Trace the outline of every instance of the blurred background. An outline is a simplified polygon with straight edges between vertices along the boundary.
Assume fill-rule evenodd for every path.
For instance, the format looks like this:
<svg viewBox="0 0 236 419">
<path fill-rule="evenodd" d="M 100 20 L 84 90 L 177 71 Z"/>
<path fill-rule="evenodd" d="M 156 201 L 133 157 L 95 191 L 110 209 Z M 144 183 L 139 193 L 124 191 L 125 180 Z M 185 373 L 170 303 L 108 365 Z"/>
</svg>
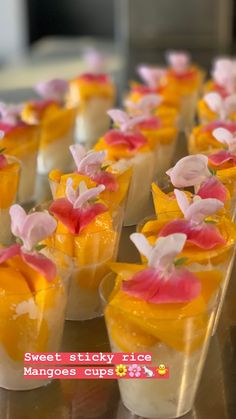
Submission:
<svg viewBox="0 0 236 419">
<path fill-rule="evenodd" d="M 195 60 L 208 67 L 213 56 L 233 53 L 236 34 L 235 15 L 235 0 L 95 0 L 0 0 L 1 9 L 0 20 L 0 90 L 11 96 L 12 89 L 18 89 L 19 92 L 28 88 L 38 80 L 57 76 L 62 77 L 71 77 L 86 69 L 86 64 L 83 59 L 83 55 L 86 49 L 95 48 L 107 56 L 107 70 L 113 73 L 122 87 L 127 79 L 135 75 L 135 65 L 140 62 L 161 63 L 164 59 L 164 51 L 169 48 L 178 48 L 190 50 Z"/>
</svg>

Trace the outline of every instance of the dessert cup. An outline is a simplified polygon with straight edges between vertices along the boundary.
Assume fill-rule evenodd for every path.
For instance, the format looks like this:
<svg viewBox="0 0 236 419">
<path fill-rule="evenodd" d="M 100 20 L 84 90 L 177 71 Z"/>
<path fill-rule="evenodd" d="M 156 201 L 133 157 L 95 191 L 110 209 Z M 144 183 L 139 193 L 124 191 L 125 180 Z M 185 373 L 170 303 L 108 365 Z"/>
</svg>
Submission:
<svg viewBox="0 0 236 419">
<path fill-rule="evenodd" d="M 177 139 L 178 131 L 174 126 L 164 127 L 160 126 L 160 129 L 155 129 L 141 128 L 140 130 L 147 139 L 150 146 L 154 153 L 154 172 L 153 179 L 164 175 L 165 171 L 170 167 L 172 162 L 175 150 Z"/>
<path fill-rule="evenodd" d="M 73 235 L 69 233 L 61 233 L 57 230 L 50 239 L 49 247 L 62 251 L 70 258 L 72 266 L 72 270 L 70 275 L 68 293 L 68 302 L 66 312 L 66 320 L 80 321 L 95 318 L 101 316 L 102 312 L 98 290 L 99 285 L 104 276 L 109 272 L 109 268 L 108 264 L 116 260 L 123 221 L 123 207 L 113 209 L 112 214 L 108 215 L 112 222 L 111 225 L 107 222 L 108 218 L 104 218 L 103 224 L 103 213 L 94 229 L 90 230 L 89 226 L 78 235 Z"/>
<path fill-rule="evenodd" d="M 153 212 L 150 209 L 151 185 L 154 176 L 155 168 L 155 154 L 153 151 L 147 152 L 138 153 L 129 159 L 121 159 L 116 163 L 113 164 L 113 168 L 119 170 L 125 169 L 132 168 L 132 175 L 130 184 L 125 208 L 124 221 L 125 226 L 135 225 L 141 218 L 146 216 Z"/>
<path fill-rule="evenodd" d="M 68 102 L 74 106 L 78 106 L 78 112 L 76 120 L 76 141 L 85 145 L 88 150 L 94 145 L 98 138 L 104 134 L 109 128 L 110 120 L 106 112 L 114 106 L 115 96 L 115 88 L 110 78 L 104 74 L 84 74 L 70 82 L 70 91 L 69 93 Z"/>
<path fill-rule="evenodd" d="M 216 152 L 221 150 L 224 146 L 221 142 L 216 139 L 213 134 L 214 130 L 221 128 L 228 130 L 233 135 L 236 131 L 236 123 L 231 121 L 215 121 L 211 123 L 206 125 L 199 125 L 195 127 L 191 130 L 186 130 L 185 135 L 187 140 L 188 150 L 189 154 L 199 154 L 197 153 L 208 155 Z"/>
<path fill-rule="evenodd" d="M 166 218 L 170 215 L 174 214 L 179 217 L 182 217 L 182 213 L 179 209 L 174 192 L 174 188 L 167 176 L 164 176 L 157 181 L 152 183 L 152 194 L 155 211 L 158 217 Z M 236 183 L 234 179 L 229 177 L 228 174 L 218 172 L 216 177 L 224 186 L 227 190 L 227 194 L 223 209 L 219 211 L 219 214 L 227 215 L 233 222 L 235 218 L 236 206 Z M 195 192 L 193 187 L 189 187 L 185 191 L 186 196 L 190 199 L 194 196 Z"/>
<path fill-rule="evenodd" d="M 8 245 L 10 242 L 12 237 L 11 230 L 11 222 L 9 212 L 10 206 L 16 202 L 16 201 L 20 178 L 20 171 L 21 169 L 20 162 L 16 159 L 14 157 L 6 156 L 7 160 L 7 166 L 0 169 L 0 224 L 0 245 Z"/>
<path fill-rule="evenodd" d="M 195 246 L 190 247 L 186 246 L 183 250 L 180 256 L 185 259 L 185 263 L 189 270 L 193 272 L 204 271 L 209 271 L 216 270 L 221 273 L 222 280 L 220 284 L 220 296 L 216 310 L 216 318 L 214 324 L 212 333 L 216 332 L 229 284 L 235 257 L 235 250 L 236 232 L 235 225 L 229 220 L 226 217 L 214 216 L 209 217 L 209 221 L 219 226 L 219 228 L 226 241 L 225 245 L 216 247 L 209 250 L 200 249 Z M 172 220 L 172 221 L 180 217 L 179 213 L 174 212 L 170 213 L 166 212 L 157 216 L 159 217 L 150 217 L 140 222 L 137 226 L 137 232 L 140 232 L 146 236 L 151 243 L 155 242 L 162 227 Z"/>
<path fill-rule="evenodd" d="M 39 131 L 38 127 L 34 126 L 30 126 L 25 124 L 21 124 L 20 126 L 14 127 L 12 129 L 5 133 L 4 137 L 1 140 L 1 147 L 3 147 L 8 155 L 16 157 L 21 163 L 21 173 L 18 194 L 18 199 L 20 203 L 25 203 L 29 202 L 34 198 L 35 186 L 36 174 L 37 158 L 39 143 Z"/>
<path fill-rule="evenodd" d="M 74 141 L 74 131 L 76 112 L 76 108 L 58 108 L 53 112 L 49 113 L 47 117 L 41 119 L 40 145 L 38 157 L 38 174 L 46 174 L 56 167 L 60 170 L 65 171 L 71 167 L 72 163 L 69 147 Z"/>
<path fill-rule="evenodd" d="M 182 74 L 179 74 L 173 70 L 169 70 L 166 75 L 167 83 L 171 85 L 173 89 L 176 89 L 176 91 L 179 95 L 181 99 L 180 122 L 180 130 L 183 130 L 194 125 L 195 116 L 196 114 L 197 102 L 202 90 L 203 86 L 204 74 L 201 70 L 194 66 L 192 66 L 185 70 Z"/>
<path fill-rule="evenodd" d="M 1 339 L 0 350 L 1 355 L 0 366 L 0 387 L 10 390 L 28 390 L 44 386 L 50 382 L 50 379 L 28 379 L 24 377 L 24 354 L 27 352 L 55 352 L 60 350 L 60 345 L 63 331 L 65 311 L 67 299 L 67 294 L 66 290 L 67 282 L 68 263 L 65 259 L 63 255 L 58 256 L 58 251 L 56 256 L 50 250 L 51 258 L 57 261 L 58 272 L 56 277 L 50 284 L 42 274 L 40 274 L 16 256 L 5 262 L 4 267 L 0 266 L 1 277 L 0 284 L 2 291 L 0 297 L 0 335 Z M 48 250 L 43 252 L 48 255 Z"/>
<path fill-rule="evenodd" d="M 106 188 L 100 195 L 101 199 L 112 209 L 118 207 L 124 206 L 125 207 L 130 183 L 132 174 L 132 168 L 122 168 L 120 169 L 115 167 L 111 164 L 108 169 L 107 172 L 112 174 L 118 187 L 113 190 Z M 49 175 L 49 183 L 53 199 L 65 197 L 66 185 L 68 179 L 71 178 L 73 181 L 73 186 L 75 189 L 79 184 L 82 180 L 86 183 L 88 187 L 94 187 L 99 184 L 94 180 L 88 176 L 76 172 L 65 174 L 63 174 L 57 170 L 53 170 Z"/>
<path fill-rule="evenodd" d="M 187 304 L 152 304 L 136 299 L 118 291 L 114 292 L 115 278 L 114 273 L 105 277 L 100 287 L 100 293 L 104 308 L 105 317 L 112 351 L 117 352 L 152 352 L 152 366 L 156 367 L 163 362 L 169 369 L 169 377 L 165 379 L 137 379 L 127 380 L 123 378 L 119 380 L 119 387 L 123 404 L 134 414 L 141 417 L 167 419 L 180 417 L 192 409 L 207 353 L 214 321 L 218 295 L 215 288 L 208 301 L 200 308 L 204 291 L 194 300 Z M 181 310 L 181 306 L 186 307 Z"/>
</svg>

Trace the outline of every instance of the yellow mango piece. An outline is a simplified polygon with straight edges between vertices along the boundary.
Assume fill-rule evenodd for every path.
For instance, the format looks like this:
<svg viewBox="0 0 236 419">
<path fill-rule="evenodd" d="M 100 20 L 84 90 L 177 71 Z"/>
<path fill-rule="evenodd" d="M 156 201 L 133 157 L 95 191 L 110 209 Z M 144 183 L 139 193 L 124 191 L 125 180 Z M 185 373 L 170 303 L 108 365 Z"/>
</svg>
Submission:
<svg viewBox="0 0 236 419">
<path fill-rule="evenodd" d="M 39 319 L 30 319 L 28 314 L 22 314 L 15 318 L 5 318 L 1 315 L 0 322 L 0 341 L 8 355 L 15 361 L 23 361 L 25 352 L 43 352 L 47 351 L 48 333 L 48 328 L 47 324 L 45 320 L 39 317 Z"/>
<path fill-rule="evenodd" d="M 8 155 L 14 156 L 20 159 L 37 151 L 39 146 L 39 128 L 36 126 L 25 125 L 17 127 L 6 133 L 3 139 L 1 139 L 1 147 L 5 149 L 5 153 Z"/>
<path fill-rule="evenodd" d="M 120 315 L 125 318 L 125 322 L 132 335 L 133 325 L 136 325 L 143 333 L 156 339 L 162 341 L 174 349 L 190 353 L 198 347 L 204 340 L 207 330 L 208 317 L 207 312 L 207 305 L 211 298 L 218 290 L 223 279 L 223 275 L 221 271 L 194 272 L 201 284 L 201 291 L 200 295 L 189 303 L 154 304 L 132 297 L 120 290 L 121 281 L 126 280 L 139 270 L 146 267 L 138 264 L 133 267 L 128 264 L 114 264 L 113 269 L 120 272 L 116 279 L 115 292 L 113 291 L 107 308 L 105 312 L 106 320 L 112 329 L 110 332 L 114 340 L 118 345 L 122 344 L 122 334 L 120 338 L 120 322 L 118 318 L 116 327 L 116 320 L 113 315 L 114 310 Z M 133 337 L 131 337 L 129 350 L 133 351 L 132 347 Z M 134 346 L 140 341 L 136 340 Z"/>
<path fill-rule="evenodd" d="M 117 161 L 123 158 L 131 158 L 137 154 L 137 152 L 145 152 L 150 151 L 150 147 L 148 143 L 142 147 L 139 148 L 138 151 L 130 151 L 127 147 L 123 145 L 109 146 L 105 141 L 103 137 L 98 140 L 93 149 L 96 151 L 102 151 L 106 150 L 107 152 L 107 160 L 116 161 Z"/>
<path fill-rule="evenodd" d="M 153 182 L 152 185 L 152 192 L 155 211 L 158 218 L 163 217 L 164 219 L 181 218 L 183 217 L 183 215 L 179 208 L 177 201 L 173 192 L 167 193 L 163 192 L 158 186 L 157 184 Z M 185 192 L 187 197 L 190 199 L 191 198 L 191 194 L 189 192 Z"/>
<path fill-rule="evenodd" d="M 69 109 L 65 108 L 58 108 L 49 113 L 45 113 L 44 117 L 41 122 L 40 148 L 44 148 L 49 144 L 70 134 L 71 131 L 75 122 L 76 114 L 76 109 L 74 108 Z"/>
<path fill-rule="evenodd" d="M 0 311 L 1 315 L 0 317 L 4 316 L 11 317 L 14 312 L 14 305 L 18 304 L 28 298 L 33 297 L 31 291 L 25 278 L 20 271 L 13 268 L 15 267 L 10 267 L 5 263 L 0 266 Z"/>
<path fill-rule="evenodd" d="M 8 208 L 15 202 L 18 189 L 19 180 L 20 176 L 20 164 L 16 162 L 8 164 L 5 168 L 0 169 L 0 208 L 4 209 Z"/>
<path fill-rule="evenodd" d="M 125 352 L 141 352 L 154 345 L 159 340 L 154 337 L 144 332 L 135 324 L 129 321 L 117 310 L 115 308 L 108 305 L 105 309 L 105 317 L 107 325 L 108 330 L 112 340 L 116 343 L 121 350 Z"/>
<path fill-rule="evenodd" d="M 81 79 L 74 79 L 70 81 L 70 91 L 68 100 L 74 103 L 87 102 L 90 98 L 97 97 L 103 97 L 108 98 L 115 99 L 115 86 L 110 82 L 103 83 L 96 81 L 88 81 Z"/>
<path fill-rule="evenodd" d="M 100 194 L 101 199 L 109 206 L 109 208 L 118 206 L 124 202 L 127 195 L 131 179 L 132 173 L 132 168 L 130 168 L 121 173 L 115 172 L 110 168 L 108 168 L 107 171 L 112 173 L 115 175 L 117 183 L 118 183 L 118 190 L 113 192 L 106 189 Z"/>
<path fill-rule="evenodd" d="M 7 261 L 7 263 L 10 267 L 15 269 L 15 272 L 20 272 L 23 276 L 29 288 L 32 293 L 32 298 L 34 298 L 36 303 L 42 311 L 46 308 L 52 307 L 55 303 L 57 293 L 61 291 L 58 286 L 60 279 L 59 277 L 56 277 L 54 281 L 49 283 L 46 278 L 23 261 L 19 256 L 15 256 Z"/>
<path fill-rule="evenodd" d="M 33 296 L 28 283 L 22 272 L 9 264 L 10 259 L 4 266 L 0 266 L 0 341 L 9 356 L 16 361 L 23 360 L 24 352 L 29 351 L 45 351 L 48 337 L 47 325 L 39 316 L 39 319 L 30 319 L 29 314 L 17 312 L 16 307 L 21 304 L 23 305 L 33 298 Z"/>
<path fill-rule="evenodd" d="M 150 148 L 152 149 L 156 148 L 159 144 L 169 144 L 176 140 L 177 133 L 177 129 L 174 127 L 163 127 L 165 128 L 160 128 L 156 130 L 148 129 L 141 129 L 142 134 L 147 138 Z"/>
<path fill-rule="evenodd" d="M 56 169 L 52 170 L 49 174 L 49 181 L 53 181 L 54 182 L 59 183 L 61 179 L 61 177 L 63 174 L 60 170 Z"/>
</svg>

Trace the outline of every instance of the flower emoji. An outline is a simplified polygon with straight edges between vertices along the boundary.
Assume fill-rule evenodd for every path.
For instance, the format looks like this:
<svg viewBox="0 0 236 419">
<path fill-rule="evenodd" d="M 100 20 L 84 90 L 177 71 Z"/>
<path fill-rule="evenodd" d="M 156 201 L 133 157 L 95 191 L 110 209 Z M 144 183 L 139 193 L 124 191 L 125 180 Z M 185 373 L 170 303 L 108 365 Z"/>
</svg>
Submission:
<svg viewBox="0 0 236 419">
<path fill-rule="evenodd" d="M 116 375 L 120 377 L 124 377 L 126 375 L 127 371 L 127 367 L 125 365 L 121 364 L 119 365 L 117 365 L 115 369 Z"/>
<path fill-rule="evenodd" d="M 131 377 L 137 377 L 137 378 L 141 376 L 141 369 L 142 371 L 141 367 L 136 364 L 132 364 L 134 365 L 129 366 L 128 371 L 128 375 Z"/>
</svg>

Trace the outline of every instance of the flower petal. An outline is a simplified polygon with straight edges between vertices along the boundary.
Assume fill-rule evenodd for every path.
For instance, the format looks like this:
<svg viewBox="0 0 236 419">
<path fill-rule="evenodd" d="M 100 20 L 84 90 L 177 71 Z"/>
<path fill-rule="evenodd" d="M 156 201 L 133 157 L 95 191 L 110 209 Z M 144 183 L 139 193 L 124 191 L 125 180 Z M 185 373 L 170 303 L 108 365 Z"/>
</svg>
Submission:
<svg viewBox="0 0 236 419">
<path fill-rule="evenodd" d="M 236 111 L 236 94 L 231 94 L 233 95 L 227 96 L 224 100 L 224 104 L 226 116 L 227 116 Z"/>
<path fill-rule="evenodd" d="M 236 155 L 234 155 L 228 151 L 226 151 L 222 150 L 218 152 L 210 155 L 208 157 L 210 163 L 214 166 L 221 166 L 221 165 L 231 161 L 233 165 L 236 165 Z"/>
<path fill-rule="evenodd" d="M 123 281 L 122 286 L 122 290 L 133 297 L 139 298 L 150 303 L 164 304 L 171 303 L 182 303 L 190 301 L 197 297 L 201 290 L 201 285 L 197 277 L 192 273 L 185 269 L 175 269 L 171 275 L 164 279 L 161 274 L 157 270 L 151 269 L 146 270 L 140 271 L 133 276 L 131 280 Z"/>
<path fill-rule="evenodd" d="M 34 213 L 27 215 L 24 222 L 22 229 L 20 238 L 22 239 L 24 244 L 22 247 L 28 251 L 31 251 L 34 247 L 36 245 L 51 235 L 57 227 L 57 223 L 55 219 L 47 212 L 34 212 Z"/>
<path fill-rule="evenodd" d="M 80 163 L 82 159 L 86 156 L 86 151 L 84 147 L 82 145 L 78 144 L 74 144 L 69 147 L 72 156 L 77 168 L 80 166 Z"/>
<path fill-rule="evenodd" d="M 168 64 L 172 67 L 175 72 L 179 73 L 183 73 L 187 71 L 190 64 L 190 56 L 187 52 L 181 51 L 168 51 L 166 55 L 167 60 Z"/>
<path fill-rule="evenodd" d="M 224 144 L 225 144 L 229 145 L 232 141 L 234 137 L 233 137 L 232 133 L 228 130 L 224 128 L 220 127 L 215 129 L 214 130 L 212 133 L 213 136 L 220 142 Z"/>
<path fill-rule="evenodd" d="M 62 79 L 54 79 L 47 81 L 38 83 L 35 87 L 36 92 L 44 99 L 51 99 L 60 101 L 64 99 L 68 89 L 69 85 L 67 81 Z"/>
<path fill-rule="evenodd" d="M 122 145 L 127 147 L 130 151 L 134 151 L 140 148 L 146 144 L 147 142 L 146 138 L 139 132 L 125 133 L 120 132 L 122 131 L 114 130 L 110 130 L 109 132 L 105 134 L 104 139 L 106 143 L 110 146 L 117 146 Z"/>
<path fill-rule="evenodd" d="M 130 239 L 135 245 L 139 252 L 143 255 L 149 260 L 150 256 L 151 258 L 152 247 L 145 236 L 143 234 L 139 233 L 134 233 L 130 235 Z"/>
<path fill-rule="evenodd" d="M 216 176 L 212 176 L 209 178 L 204 182 L 203 182 L 201 186 L 197 192 L 197 195 L 201 197 L 203 199 L 210 198 L 214 198 L 224 203 L 226 202 L 227 197 L 228 193 L 227 189 L 220 180 L 215 177 Z"/>
<path fill-rule="evenodd" d="M 107 113 L 116 125 L 121 126 L 125 124 L 129 121 L 129 117 L 127 113 L 121 110 L 117 109 L 112 109 L 108 111 L 107 112 Z"/>
<path fill-rule="evenodd" d="M 167 270 L 172 267 L 175 257 L 182 251 L 185 244 L 187 238 L 185 234 L 173 234 L 166 237 L 162 237 L 158 238 L 155 244 L 152 249 L 150 257 L 148 259 L 148 266 L 161 270 Z"/>
<path fill-rule="evenodd" d="M 166 69 L 162 67 L 153 67 L 145 65 L 140 65 L 137 69 L 137 71 L 142 80 L 151 88 L 156 88 L 159 86 L 161 79 L 165 76 L 166 72 Z"/>
<path fill-rule="evenodd" d="M 43 255 L 37 252 L 31 253 L 23 252 L 22 250 L 21 255 L 21 256 L 24 262 L 26 263 L 38 272 L 44 276 L 47 280 L 49 282 L 53 281 L 55 278 L 57 273 L 55 264 L 50 259 Z"/>
<path fill-rule="evenodd" d="M 215 92 L 211 92 L 211 93 L 206 94 L 203 98 L 206 103 L 210 109 L 214 112 L 218 114 L 220 114 L 223 106 L 223 101 L 220 95 L 221 94 L 219 94 Z"/>
<path fill-rule="evenodd" d="M 149 94 L 142 96 L 137 105 L 140 111 L 143 112 L 150 114 L 151 111 L 157 107 L 162 103 L 162 98 L 160 95 L 154 94 Z"/>
<path fill-rule="evenodd" d="M 91 205 L 88 208 L 84 209 L 77 208 L 73 208 L 72 204 L 65 198 L 61 198 L 53 202 L 50 207 L 50 210 L 58 220 L 60 220 L 63 225 L 67 227 L 69 231 L 73 234 L 78 234 L 95 218 L 100 214 L 107 211 L 109 209 L 104 205 L 99 203 Z"/>
<path fill-rule="evenodd" d="M 82 208 L 82 206 L 90 200 L 96 197 L 102 192 L 105 190 L 105 186 L 103 185 L 99 185 L 99 186 L 92 188 L 88 189 L 80 194 L 73 204 L 74 208 L 79 209 L 77 208 Z"/>
<path fill-rule="evenodd" d="M 78 233 L 80 230 L 80 209 L 78 209 L 74 210 L 72 203 L 70 202 L 65 198 L 61 198 L 54 201 L 51 205 L 49 209 L 50 212 L 65 226 L 66 226 L 71 233 L 74 234 Z"/>
<path fill-rule="evenodd" d="M 21 254 L 21 250 L 20 245 L 16 244 L 14 244 L 10 246 L 5 248 L 1 248 L 0 251 L 0 264 L 4 263 L 4 262 L 13 257 Z"/>
<path fill-rule="evenodd" d="M 96 174 L 91 177 L 97 184 L 103 184 L 107 190 L 114 192 L 115 192 L 118 190 L 119 186 L 115 176 L 111 173 L 106 171 L 102 171 Z"/>
<path fill-rule="evenodd" d="M 72 178 L 69 178 L 66 183 L 66 187 L 65 194 L 67 198 L 72 205 L 75 203 L 77 196 L 76 192 L 73 187 L 73 182 Z"/>
<path fill-rule="evenodd" d="M 100 203 L 98 203 L 93 205 L 92 205 L 84 210 L 85 209 L 80 210 L 80 226 L 79 233 L 99 215 L 103 213 L 108 211 L 108 208 L 104 205 Z"/>
<path fill-rule="evenodd" d="M 208 168 L 208 160 L 207 156 L 199 154 L 187 156 L 179 160 L 173 168 L 169 169 L 166 173 L 170 178 L 173 185 L 178 188 L 193 186 L 201 184 L 205 179 L 211 175 L 211 174 Z"/>
<path fill-rule="evenodd" d="M 79 172 L 83 174 L 85 174 L 89 176 L 96 174 L 101 168 L 102 164 L 105 160 L 107 153 L 106 151 L 97 151 L 99 152 L 93 151 L 89 151 L 83 158 L 80 163 L 77 167 Z"/>
<path fill-rule="evenodd" d="M 163 227 L 160 232 L 158 237 L 165 237 L 177 233 L 184 233 L 187 237 L 187 242 L 191 243 L 202 249 L 208 250 L 214 248 L 215 246 L 225 244 L 225 239 L 221 235 L 219 231 L 216 226 L 210 224 L 204 223 L 195 227 L 190 221 L 180 219 L 176 220 L 170 222 Z"/>
<path fill-rule="evenodd" d="M 16 204 L 14 205 L 12 205 L 9 211 L 9 212 L 11 219 L 11 230 L 14 236 L 19 237 L 21 237 L 22 233 L 23 226 L 27 216 L 25 211 L 20 205 Z"/>
<path fill-rule="evenodd" d="M 219 209 L 223 208 L 224 204 L 220 200 L 212 198 L 207 198 L 205 199 L 200 199 L 192 203 L 187 209 L 185 213 L 185 219 L 196 223 L 201 223 L 206 217 L 216 213 Z"/>
<path fill-rule="evenodd" d="M 183 214 L 185 215 L 190 205 L 187 197 L 185 193 L 184 192 L 177 189 L 174 189 L 174 193 L 176 197 L 178 205 Z"/>
</svg>

